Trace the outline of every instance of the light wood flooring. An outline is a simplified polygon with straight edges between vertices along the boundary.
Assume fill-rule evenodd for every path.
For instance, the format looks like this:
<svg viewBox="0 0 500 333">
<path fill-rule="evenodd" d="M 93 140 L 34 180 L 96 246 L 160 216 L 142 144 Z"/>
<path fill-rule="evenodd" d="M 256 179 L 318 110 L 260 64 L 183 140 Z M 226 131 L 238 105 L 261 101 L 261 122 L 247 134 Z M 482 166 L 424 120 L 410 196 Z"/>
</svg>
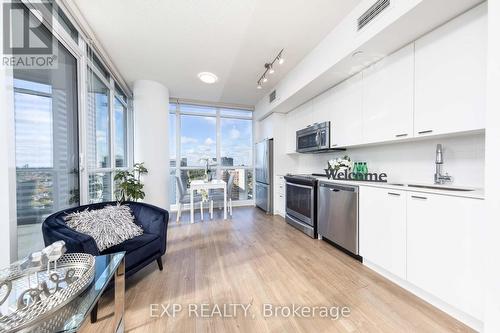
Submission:
<svg viewBox="0 0 500 333">
<path fill-rule="evenodd" d="M 222 220 L 222 214 L 218 209 L 214 220 L 209 220 L 207 214 L 204 222 L 189 224 L 189 213 L 183 214 L 180 225 L 175 223 L 175 216 L 171 217 L 168 230 L 167 253 L 163 258 L 164 269 L 161 273 L 154 262 L 127 281 L 125 312 L 125 327 L 127 332 L 430 332 L 471 332 L 471 329 L 390 282 L 325 242 L 311 239 L 287 224 L 281 217 L 267 216 L 254 207 L 235 208 L 232 219 Z M 278 305 L 330 306 L 349 307 L 351 314 L 343 319 L 283 317 L 264 318 L 262 308 L 263 303 Z M 237 303 L 251 304 L 247 318 L 240 310 L 235 318 L 194 318 L 194 312 L 189 316 L 188 307 L 190 303 L 218 305 Z M 111 332 L 113 310 L 112 293 L 108 292 L 101 298 L 97 324 L 92 324 L 87 320 L 82 332 Z M 149 316 L 151 303 L 164 305 L 178 303 L 184 307 L 174 318 L 166 316 L 159 318 Z"/>
</svg>

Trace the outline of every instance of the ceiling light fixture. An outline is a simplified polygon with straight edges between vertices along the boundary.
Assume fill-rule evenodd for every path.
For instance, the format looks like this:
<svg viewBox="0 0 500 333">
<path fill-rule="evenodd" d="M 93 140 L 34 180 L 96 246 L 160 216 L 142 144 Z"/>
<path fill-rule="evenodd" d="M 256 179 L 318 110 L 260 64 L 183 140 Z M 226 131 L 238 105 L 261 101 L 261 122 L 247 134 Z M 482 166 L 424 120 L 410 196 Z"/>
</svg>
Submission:
<svg viewBox="0 0 500 333">
<path fill-rule="evenodd" d="M 272 65 L 270 63 L 268 69 L 269 67 L 269 74 L 274 74 L 275 71 Z"/>
<path fill-rule="evenodd" d="M 275 62 L 278 62 L 281 66 L 284 62 L 283 53 L 284 49 L 282 49 L 274 59 L 269 63 L 265 63 L 264 68 L 265 66 L 265 70 L 263 74 L 262 74 L 257 82 L 257 89 L 262 89 L 262 84 L 268 81 L 267 74 L 273 74 L 275 71 L 274 66 L 273 66 Z"/>
<path fill-rule="evenodd" d="M 356 52 L 352 53 L 352 57 L 354 58 L 361 57 L 359 56 L 363 55 L 364 52 L 361 50 L 357 50 L 359 51 L 354 51 Z"/>
<path fill-rule="evenodd" d="M 201 72 L 198 74 L 198 78 L 203 82 L 208 84 L 212 84 L 218 81 L 218 77 L 214 74 L 209 72 Z"/>
</svg>

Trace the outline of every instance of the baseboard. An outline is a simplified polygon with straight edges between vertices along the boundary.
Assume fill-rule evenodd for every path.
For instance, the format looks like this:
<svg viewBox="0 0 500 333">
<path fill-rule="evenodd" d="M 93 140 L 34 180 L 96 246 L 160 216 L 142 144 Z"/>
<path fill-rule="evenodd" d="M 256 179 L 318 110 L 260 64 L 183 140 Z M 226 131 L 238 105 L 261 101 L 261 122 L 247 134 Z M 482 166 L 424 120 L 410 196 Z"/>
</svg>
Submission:
<svg viewBox="0 0 500 333">
<path fill-rule="evenodd" d="M 482 321 L 454 307 L 431 294 L 421 289 L 407 281 L 393 274 L 373 263 L 364 259 L 363 264 L 377 273 L 381 275 L 389 280 L 435 307 L 444 312 L 473 329 L 481 333 L 484 325 Z"/>
</svg>

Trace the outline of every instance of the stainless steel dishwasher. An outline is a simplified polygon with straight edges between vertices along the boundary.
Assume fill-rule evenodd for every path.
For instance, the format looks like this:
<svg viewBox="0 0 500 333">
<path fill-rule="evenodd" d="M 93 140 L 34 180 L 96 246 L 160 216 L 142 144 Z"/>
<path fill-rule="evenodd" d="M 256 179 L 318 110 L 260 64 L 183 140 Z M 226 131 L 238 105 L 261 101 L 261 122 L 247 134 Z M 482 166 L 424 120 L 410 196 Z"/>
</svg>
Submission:
<svg viewBox="0 0 500 333">
<path fill-rule="evenodd" d="M 359 191 L 358 186 L 341 185 L 320 181 L 318 193 L 318 234 L 358 257 L 359 254 L 358 219 L 358 203 Z"/>
</svg>

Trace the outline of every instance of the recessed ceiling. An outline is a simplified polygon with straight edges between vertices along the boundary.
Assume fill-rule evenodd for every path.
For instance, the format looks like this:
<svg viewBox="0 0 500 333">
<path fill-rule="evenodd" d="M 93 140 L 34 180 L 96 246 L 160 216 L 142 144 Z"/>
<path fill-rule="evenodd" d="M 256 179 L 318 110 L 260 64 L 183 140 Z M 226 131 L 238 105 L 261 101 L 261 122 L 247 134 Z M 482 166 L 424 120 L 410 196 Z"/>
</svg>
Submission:
<svg viewBox="0 0 500 333">
<path fill-rule="evenodd" d="M 72 0 L 77 6 L 118 69 L 130 86 L 138 79 L 156 80 L 168 87 L 172 97 L 249 105 L 255 105 L 283 75 L 290 70 L 329 33 L 361 0 L 176 0 Z M 273 59 L 283 47 L 286 60 L 269 79 L 262 89 L 256 89 L 256 82 L 265 69 L 264 64 Z M 198 80 L 198 72 L 213 72 L 219 78 L 216 83 L 208 85 Z"/>
</svg>

